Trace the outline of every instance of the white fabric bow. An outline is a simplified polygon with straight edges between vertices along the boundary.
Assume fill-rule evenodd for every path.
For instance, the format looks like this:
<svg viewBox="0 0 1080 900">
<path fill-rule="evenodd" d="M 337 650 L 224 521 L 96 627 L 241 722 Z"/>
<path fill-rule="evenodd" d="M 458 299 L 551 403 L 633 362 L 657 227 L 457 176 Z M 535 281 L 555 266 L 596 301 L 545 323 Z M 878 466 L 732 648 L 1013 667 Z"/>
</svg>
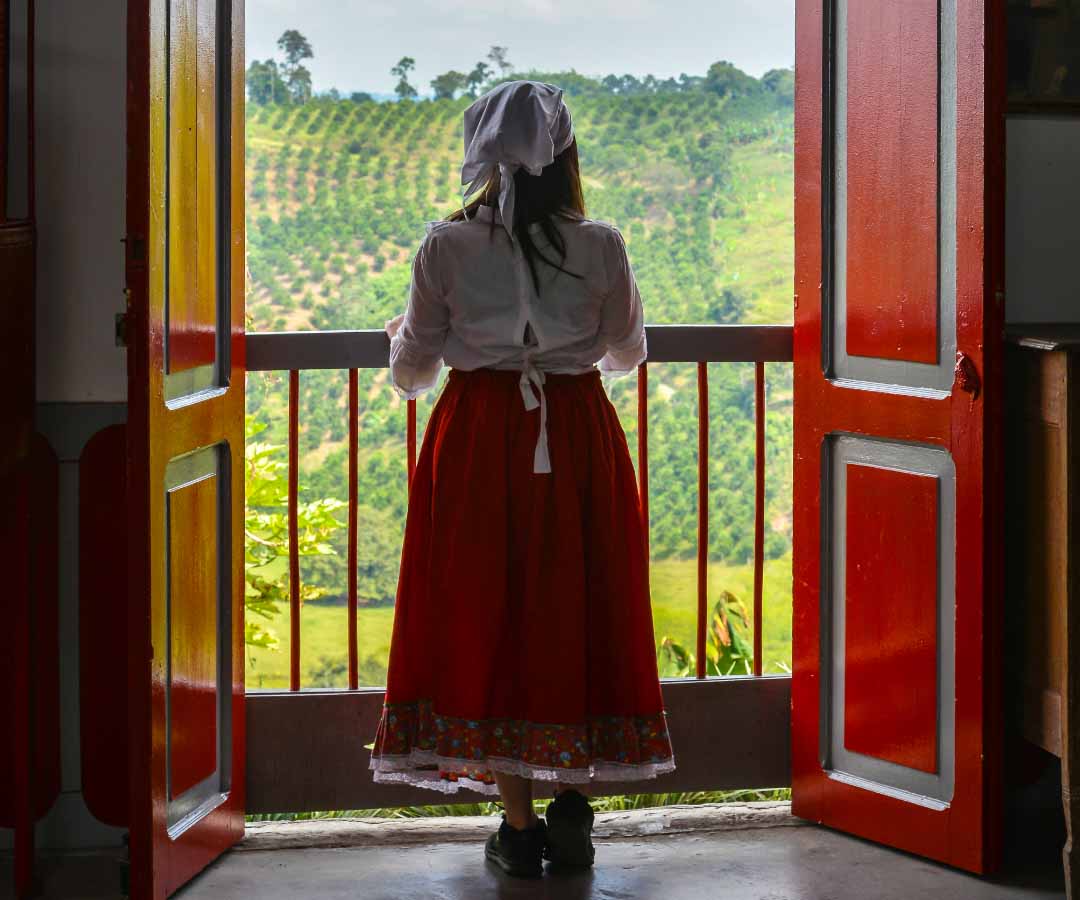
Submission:
<svg viewBox="0 0 1080 900">
<path fill-rule="evenodd" d="M 503 224 L 513 241 L 514 201 L 514 176 L 521 168 L 535 177 L 573 142 L 574 136 L 571 115 L 563 100 L 563 90 L 551 85 L 533 81 L 516 81 L 502 84 L 475 101 L 464 113 L 464 137 L 465 155 L 462 169 L 463 199 L 480 190 L 497 168 L 500 173 L 499 207 Z"/>
<path fill-rule="evenodd" d="M 544 390 L 545 374 L 528 359 L 518 382 L 526 410 L 531 411 L 540 408 L 540 420 L 538 438 L 534 451 L 534 462 L 533 473 L 538 474 L 550 474 L 552 470 L 548 442 L 547 420 L 548 416 L 546 395 Z M 533 391 L 534 384 L 539 395 L 538 401 Z"/>
</svg>

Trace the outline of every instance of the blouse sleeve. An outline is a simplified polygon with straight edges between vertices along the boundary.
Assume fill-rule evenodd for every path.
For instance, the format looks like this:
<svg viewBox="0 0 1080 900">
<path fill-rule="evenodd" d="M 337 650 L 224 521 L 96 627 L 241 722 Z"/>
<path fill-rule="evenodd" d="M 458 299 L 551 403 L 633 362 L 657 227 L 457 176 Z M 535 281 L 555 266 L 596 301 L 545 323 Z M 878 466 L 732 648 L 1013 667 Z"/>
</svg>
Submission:
<svg viewBox="0 0 1080 900">
<path fill-rule="evenodd" d="M 386 331 L 390 338 L 390 367 L 392 382 L 396 391 L 406 399 L 413 399 L 435 385 L 443 364 L 442 355 L 449 327 L 449 310 L 440 285 L 437 258 L 433 242 L 433 235 L 429 233 L 421 245 L 413 262 L 410 295 L 405 313 L 386 323 Z"/>
<path fill-rule="evenodd" d="M 613 229 L 606 249 L 605 262 L 608 279 L 608 288 L 601 315 L 600 335 L 607 348 L 606 354 L 598 364 L 603 375 L 620 376 L 633 372 L 647 358 L 647 350 L 642 303 L 622 234 Z"/>
</svg>

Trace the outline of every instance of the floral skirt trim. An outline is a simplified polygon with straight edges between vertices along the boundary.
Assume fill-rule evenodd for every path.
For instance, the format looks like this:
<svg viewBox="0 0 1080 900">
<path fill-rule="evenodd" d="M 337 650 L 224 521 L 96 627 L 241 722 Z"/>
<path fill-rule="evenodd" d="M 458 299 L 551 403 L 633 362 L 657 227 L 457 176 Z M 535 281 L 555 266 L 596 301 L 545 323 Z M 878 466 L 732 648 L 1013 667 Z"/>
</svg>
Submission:
<svg viewBox="0 0 1080 900">
<path fill-rule="evenodd" d="M 402 782 L 450 793 L 462 787 L 489 794 L 497 792 L 493 772 L 499 771 L 539 780 L 581 783 L 593 780 L 645 780 L 674 770 L 675 766 L 664 712 L 645 716 L 596 716 L 581 724 L 545 724 L 513 719 L 471 720 L 434 714 L 430 701 L 385 705 L 380 721 L 370 763 L 375 782 Z"/>
<path fill-rule="evenodd" d="M 651 779 L 676 769 L 674 759 L 670 758 L 661 762 L 630 765 L 599 762 L 585 769 L 545 768 L 527 765 L 515 760 L 488 758 L 477 765 L 457 759 L 439 757 L 431 753 L 416 751 L 406 757 L 373 757 L 370 765 L 375 783 L 403 783 L 447 793 L 465 789 L 488 795 L 498 794 L 498 787 L 494 780 L 493 772 L 502 772 L 535 780 L 568 783 L 587 783 L 591 781 L 633 781 Z"/>
</svg>

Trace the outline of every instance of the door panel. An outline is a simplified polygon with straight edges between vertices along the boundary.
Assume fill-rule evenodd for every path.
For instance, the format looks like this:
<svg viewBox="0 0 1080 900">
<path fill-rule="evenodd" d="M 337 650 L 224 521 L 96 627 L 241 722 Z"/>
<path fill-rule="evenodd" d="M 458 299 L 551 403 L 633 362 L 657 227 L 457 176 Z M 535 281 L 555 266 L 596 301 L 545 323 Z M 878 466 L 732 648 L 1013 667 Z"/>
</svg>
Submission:
<svg viewBox="0 0 1080 900">
<path fill-rule="evenodd" d="M 854 1 L 839 3 L 838 27 L 845 69 L 839 76 L 844 87 L 837 112 L 839 139 L 846 150 L 847 276 L 848 306 L 847 353 L 853 356 L 934 364 L 938 362 L 937 323 L 938 247 L 938 98 L 939 78 L 937 28 L 938 0 L 914 0 L 890 4 Z M 897 106 L 882 100 L 900 95 L 905 101 Z"/>
<path fill-rule="evenodd" d="M 228 522 L 228 479 L 219 471 L 227 457 L 227 448 L 215 446 L 170 463 L 166 475 L 167 552 L 168 590 L 167 605 L 169 650 L 167 695 L 169 763 L 169 822 L 172 827 L 212 795 L 228 792 L 228 776 L 219 770 L 228 742 L 229 676 L 227 662 L 231 648 L 228 631 L 229 584 L 220 577 L 230 557 L 228 535 L 219 525 Z"/>
<path fill-rule="evenodd" d="M 215 37 L 217 18 L 215 3 L 204 0 L 170 0 L 169 9 L 167 108 L 168 156 L 168 238 L 168 290 L 165 297 L 166 345 L 165 350 L 170 399 L 186 389 L 211 386 L 214 380 L 215 345 L 219 322 L 217 298 L 219 270 L 217 262 L 218 222 L 217 172 L 218 168 L 217 111 L 219 98 L 216 68 L 218 46 Z M 177 373 L 192 373 L 185 379 L 177 378 Z"/>
<path fill-rule="evenodd" d="M 794 643 L 793 710 L 793 809 L 798 815 L 978 872 L 993 869 L 999 854 L 1000 719 L 997 666 L 1000 637 L 1000 418 L 1003 98 L 1000 3 L 923 0 L 900 4 L 879 0 L 797 0 Z"/>
<path fill-rule="evenodd" d="M 824 446 L 827 469 L 824 513 L 829 523 L 822 546 L 824 576 L 829 586 L 822 599 L 822 641 L 830 670 L 823 672 L 822 721 L 824 765 L 832 774 L 888 796 L 911 796 L 911 801 L 939 807 L 951 800 L 954 783 L 953 556 L 955 509 L 955 479 L 950 456 L 939 448 L 914 443 L 874 440 L 852 435 L 832 435 Z"/>
<path fill-rule="evenodd" d="M 829 51 L 831 94 L 825 111 L 831 141 L 826 202 L 832 219 L 823 236 L 829 256 L 824 273 L 831 281 L 825 300 L 828 309 L 826 361 L 832 377 L 941 392 L 951 391 L 956 337 L 956 20 L 958 0 L 928 1 L 894 4 L 836 0 Z"/>
<path fill-rule="evenodd" d="M 841 567 L 845 576 L 843 609 L 845 674 L 849 674 L 843 696 L 845 749 L 929 773 L 938 772 L 938 619 L 942 605 L 938 589 L 940 524 L 940 477 L 904 469 L 883 468 L 851 460 L 845 466 L 846 504 L 837 517 L 844 516 L 845 536 L 833 545 L 859 564 Z M 908 602 L 882 602 L 895 596 Z M 894 586 L 883 597 L 881 585 Z"/>
<path fill-rule="evenodd" d="M 157 898 L 171 894 L 243 835 L 243 412 L 243 29 L 241 0 L 131 0 L 129 11 L 129 277 L 129 481 L 131 534 L 139 536 L 131 554 L 132 598 L 147 598 L 132 604 L 130 647 L 143 649 L 130 662 L 132 741 L 132 895 Z"/>
</svg>

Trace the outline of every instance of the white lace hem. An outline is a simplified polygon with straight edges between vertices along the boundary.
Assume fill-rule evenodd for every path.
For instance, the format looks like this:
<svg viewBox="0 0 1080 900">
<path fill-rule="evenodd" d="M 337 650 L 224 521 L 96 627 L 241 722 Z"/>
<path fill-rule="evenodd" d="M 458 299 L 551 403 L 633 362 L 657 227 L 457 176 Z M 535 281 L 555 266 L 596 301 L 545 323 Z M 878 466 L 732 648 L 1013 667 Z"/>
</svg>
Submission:
<svg viewBox="0 0 1080 900">
<path fill-rule="evenodd" d="M 432 751 L 414 750 L 408 755 L 372 757 L 369 765 L 375 783 L 402 783 L 450 794 L 464 788 L 486 795 L 497 795 L 498 786 L 477 780 L 458 770 L 465 766 L 473 771 L 482 770 L 505 773 L 540 781 L 571 783 L 587 783 L 591 781 L 628 781 L 649 780 L 675 770 L 675 758 L 653 763 L 629 764 L 599 761 L 586 768 L 555 768 L 535 766 L 513 759 L 494 757 L 478 760 L 464 760 L 438 756 Z M 456 775 L 457 780 L 453 781 L 442 778 L 439 770 L 423 770 L 419 767 L 433 765 Z"/>
</svg>

